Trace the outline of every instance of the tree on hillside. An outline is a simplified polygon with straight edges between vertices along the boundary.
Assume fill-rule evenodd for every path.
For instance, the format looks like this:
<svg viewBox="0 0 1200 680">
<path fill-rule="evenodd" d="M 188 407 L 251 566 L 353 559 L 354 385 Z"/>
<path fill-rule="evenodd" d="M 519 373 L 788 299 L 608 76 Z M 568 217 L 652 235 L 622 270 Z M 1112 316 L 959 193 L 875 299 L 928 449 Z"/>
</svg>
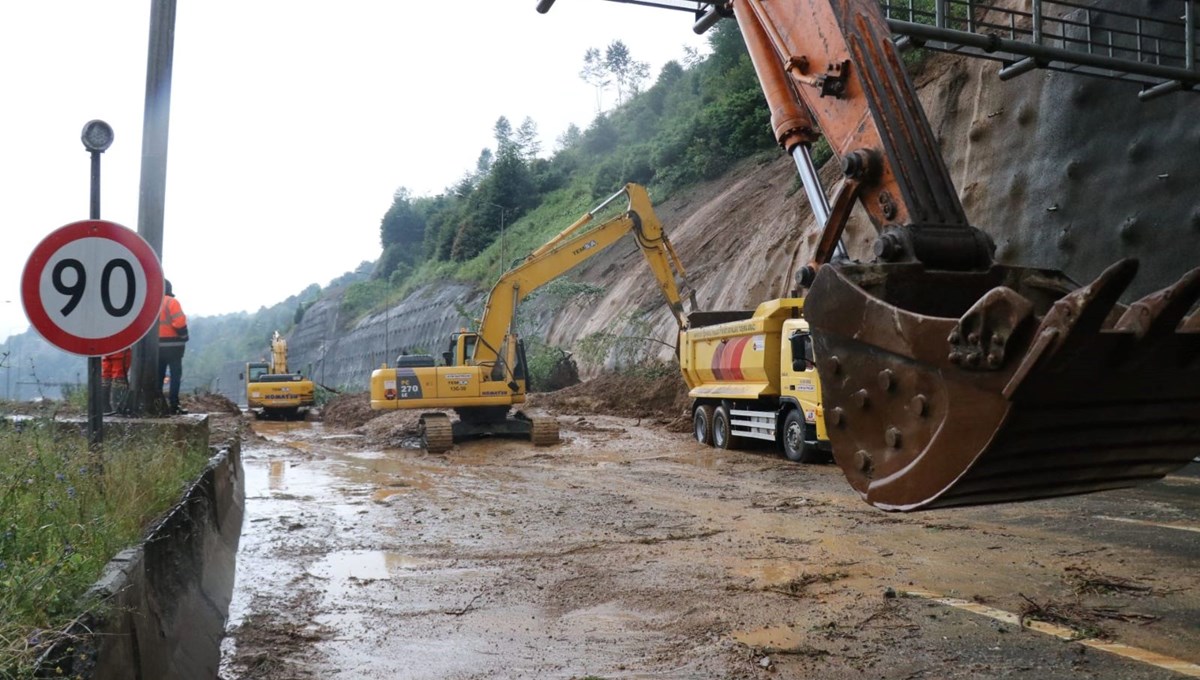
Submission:
<svg viewBox="0 0 1200 680">
<path fill-rule="evenodd" d="M 496 239 L 504 222 L 510 222 L 540 200 L 529 166 L 522 155 L 522 148 L 511 135 L 504 143 L 498 135 L 499 150 L 488 174 L 466 198 L 466 206 L 455 228 L 449 255 L 453 261 L 464 261 L 475 257 Z M 497 131 L 502 128 L 498 120 Z"/>
<path fill-rule="evenodd" d="M 605 51 L 604 64 L 605 68 L 611 75 L 616 84 L 617 91 L 618 105 L 623 104 L 627 97 L 635 96 L 640 90 L 641 86 L 649 77 L 649 63 L 634 60 L 628 47 L 621 40 L 616 40 L 609 44 Z"/>
<path fill-rule="evenodd" d="M 649 63 L 635 60 L 626 44 L 619 40 L 614 40 L 605 49 L 603 53 L 597 48 L 588 48 L 585 53 L 583 67 L 580 73 L 580 78 L 597 89 L 597 114 L 602 113 L 601 95 L 608 86 L 615 84 L 617 93 L 617 104 L 620 105 L 640 92 L 642 84 L 649 78 Z"/>
<path fill-rule="evenodd" d="M 386 248 L 392 245 L 401 245 L 412 246 L 420 243 L 424 238 L 426 223 L 425 217 L 415 207 L 409 190 L 405 187 L 401 187 L 394 193 L 392 205 L 382 218 L 380 227 L 381 245 Z"/>
<path fill-rule="evenodd" d="M 541 145 L 538 139 L 538 131 L 536 123 L 527 115 L 518 129 L 515 136 L 515 142 L 517 145 L 521 156 L 527 163 L 536 158 L 541 149 Z"/>
<path fill-rule="evenodd" d="M 475 173 L 477 177 L 481 178 L 487 175 L 490 170 L 493 160 L 493 154 L 490 148 L 485 147 L 481 151 L 476 163 Z"/>
<path fill-rule="evenodd" d="M 576 146 L 582 141 L 583 134 L 580 128 L 575 123 L 570 123 L 567 128 L 556 140 L 556 152 Z"/>
<path fill-rule="evenodd" d="M 383 251 L 372 273 L 372 278 L 387 279 L 398 269 L 416 264 L 420 257 L 425 238 L 426 224 L 426 217 L 415 205 L 407 188 L 402 187 L 395 192 L 392 205 L 381 220 L 380 234 Z"/>
<path fill-rule="evenodd" d="M 611 77 L 603 56 L 598 48 L 587 48 L 584 57 L 584 65 L 580 72 L 580 76 L 582 80 L 596 89 L 596 111 L 598 116 L 602 111 L 602 92 L 611 84 Z"/>
<path fill-rule="evenodd" d="M 499 156 L 516 144 L 514 133 L 512 126 L 508 119 L 503 115 L 498 118 L 493 127 L 493 132 L 497 147 L 496 155 Z"/>
</svg>

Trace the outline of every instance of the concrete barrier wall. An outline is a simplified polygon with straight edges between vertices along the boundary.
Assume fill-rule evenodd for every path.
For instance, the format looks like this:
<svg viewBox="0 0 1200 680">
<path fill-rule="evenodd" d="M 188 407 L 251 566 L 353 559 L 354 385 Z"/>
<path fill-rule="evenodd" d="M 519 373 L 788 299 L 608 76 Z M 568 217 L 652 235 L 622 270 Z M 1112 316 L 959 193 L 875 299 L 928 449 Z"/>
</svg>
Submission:
<svg viewBox="0 0 1200 680">
<path fill-rule="evenodd" d="M 118 554 L 88 594 L 103 604 L 77 621 L 62 639 L 41 658 L 38 676 L 98 679 L 160 678 L 210 680 L 218 676 L 220 648 L 234 583 L 236 553 L 241 531 L 245 499 L 240 443 L 235 440 L 216 448 L 208 466 L 175 506 L 149 532 L 143 544 Z"/>
</svg>

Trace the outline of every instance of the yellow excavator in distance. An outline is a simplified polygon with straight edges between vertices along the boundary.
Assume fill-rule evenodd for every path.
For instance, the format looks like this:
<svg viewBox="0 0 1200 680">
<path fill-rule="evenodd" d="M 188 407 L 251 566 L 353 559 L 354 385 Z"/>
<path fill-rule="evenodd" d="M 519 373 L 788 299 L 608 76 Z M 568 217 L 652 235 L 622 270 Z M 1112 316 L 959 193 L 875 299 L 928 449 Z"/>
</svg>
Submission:
<svg viewBox="0 0 1200 680">
<path fill-rule="evenodd" d="M 396 367 L 384 367 L 371 373 L 371 408 L 376 409 L 454 409 L 459 419 L 453 422 L 442 412 L 423 413 L 419 427 L 424 446 L 431 453 L 447 452 L 455 442 L 483 436 L 528 436 L 536 447 L 559 442 L 558 424 L 553 418 L 527 415 L 519 411 L 510 416 L 510 407 L 524 402 L 528 385 L 528 372 L 523 342 L 514 329 L 518 303 L 533 291 L 613 245 L 631 232 L 656 278 L 681 329 L 685 324 L 685 316 L 676 276 L 683 285 L 684 269 L 653 210 L 646 191 L 641 185 L 630 184 L 581 217 L 500 277 L 488 296 L 477 332 L 460 331 L 452 334 L 444 365 L 437 367 L 431 355 L 401 356 Z M 595 215 L 623 196 L 629 199 L 626 212 L 589 229 Z"/>
<path fill-rule="evenodd" d="M 271 340 L 271 360 L 267 362 L 248 362 L 241 378 L 246 381 L 247 408 L 259 418 L 269 417 L 289 420 L 300 416 L 302 410 L 312 407 L 315 402 L 315 389 L 313 381 L 304 377 L 300 372 L 289 373 L 287 362 L 287 341 L 275 330 Z"/>
</svg>

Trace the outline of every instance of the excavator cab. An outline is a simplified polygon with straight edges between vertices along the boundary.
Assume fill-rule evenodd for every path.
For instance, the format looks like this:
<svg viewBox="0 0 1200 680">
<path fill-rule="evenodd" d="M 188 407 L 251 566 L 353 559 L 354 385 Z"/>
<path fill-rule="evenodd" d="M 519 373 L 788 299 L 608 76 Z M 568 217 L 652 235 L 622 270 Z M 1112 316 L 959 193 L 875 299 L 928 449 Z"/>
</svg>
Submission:
<svg viewBox="0 0 1200 680">
<path fill-rule="evenodd" d="M 461 366 L 470 364 L 469 360 L 473 355 L 476 342 L 478 338 L 477 334 L 464 330 L 450 334 L 449 350 L 443 353 L 444 362 L 446 366 Z"/>
<path fill-rule="evenodd" d="M 1059 271 L 997 264 L 991 237 L 969 222 L 877 0 L 704 0 L 695 4 L 698 32 L 724 18 L 735 18 L 768 103 L 776 141 L 794 160 L 821 233 L 811 262 L 798 273 L 799 286 L 808 289 L 804 313 L 811 326 L 827 424 L 835 458 L 853 487 L 871 504 L 891 511 L 1033 499 L 1124 487 L 1163 477 L 1200 454 L 1200 311 L 1191 311 L 1200 295 L 1200 268 L 1187 273 L 1173 285 L 1126 306 L 1119 301 L 1138 270 L 1136 260 L 1121 260 L 1083 287 Z M 841 244 L 842 233 L 853 207 L 862 206 L 877 231 L 873 262 L 851 262 Z M 829 197 L 822 187 L 809 149 L 823 137 L 841 163 L 842 177 Z M 546 12 L 554 1 L 541 0 L 537 11 Z"/>
</svg>

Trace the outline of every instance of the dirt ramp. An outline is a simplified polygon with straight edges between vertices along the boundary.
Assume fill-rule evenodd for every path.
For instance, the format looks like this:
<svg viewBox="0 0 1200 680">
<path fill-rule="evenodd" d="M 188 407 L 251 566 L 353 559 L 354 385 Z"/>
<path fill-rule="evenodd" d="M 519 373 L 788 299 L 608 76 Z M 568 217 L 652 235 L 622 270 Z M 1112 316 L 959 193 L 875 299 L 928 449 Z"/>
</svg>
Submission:
<svg viewBox="0 0 1200 680">
<path fill-rule="evenodd" d="M 339 429 L 350 430 L 357 428 L 383 414 L 370 408 L 370 395 L 365 392 L 339 394 L 322 407 L 322 420 L 326 426 Z"/>
<path fill-rule="evenodd" d="M 674 421 L 686 412 L 690 403 L 686 386 L 678 372 L 672 372 L 662 375 L 627 373 L 605 373 L 583 383 L 554 392 L 530 395 L 528 405 L 564 415 L 610 415 Z"/>
</svg>

